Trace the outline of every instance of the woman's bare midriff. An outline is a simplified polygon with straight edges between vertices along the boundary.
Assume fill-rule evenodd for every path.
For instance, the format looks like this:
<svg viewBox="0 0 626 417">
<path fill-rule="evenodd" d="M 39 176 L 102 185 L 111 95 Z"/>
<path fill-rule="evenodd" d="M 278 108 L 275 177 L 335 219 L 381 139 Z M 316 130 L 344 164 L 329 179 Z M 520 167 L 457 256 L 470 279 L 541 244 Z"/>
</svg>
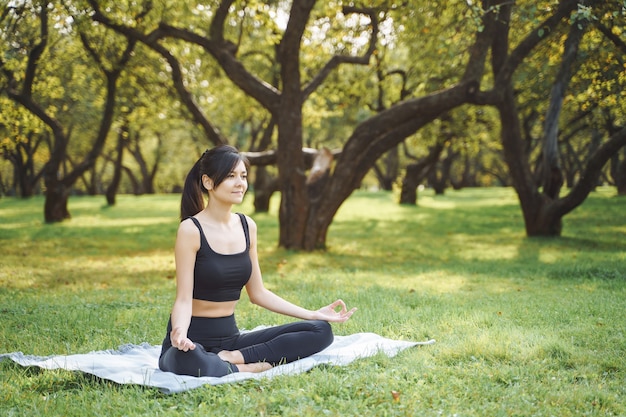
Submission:
<svg viewBox="0 0 626 417">
<path fill-rule="evenodd" d="M 196 299 L 192 299 L 192 316 L 213 318 L 226 317 L 232 315 L 234 312 L 237 301 L 214 302 Z"/>
<path fill-rule="evenodd" d="M 237 301 L 216 302 L 194 299 L 192 299 L 192 316 L 199 317 L 207 317 L 211 318 L 226 317 L 233 314 Z M 239 372 L 263 372 L 273 367 L 270 363 L 260 362 L 246 364 L 240 351 L 224 351 L 218 353 L 221 359 L 237 365 Z"/>
</svg>

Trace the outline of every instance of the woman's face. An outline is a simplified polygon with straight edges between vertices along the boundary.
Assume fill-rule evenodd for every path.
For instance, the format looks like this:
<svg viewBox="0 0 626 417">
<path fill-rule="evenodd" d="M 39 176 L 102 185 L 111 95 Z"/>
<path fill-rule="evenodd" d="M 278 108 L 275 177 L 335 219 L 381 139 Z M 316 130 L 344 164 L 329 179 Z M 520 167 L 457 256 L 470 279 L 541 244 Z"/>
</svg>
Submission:
<svg viewBox="0 0 626 417">
<path fill-rule="evenodd" d="M 246 167 L 243 161 L 240 161 L 224 180 L 214 189 L 212 186 L 208 187 L 206 183 L 204 187 L 208 188 L 211 198 L 215 198 L 228 203 L 237 204 L 241 203 L 248 188 L 247 173 Z M 207 176 L 208 181 L 212 182 Z"/>
</svg>

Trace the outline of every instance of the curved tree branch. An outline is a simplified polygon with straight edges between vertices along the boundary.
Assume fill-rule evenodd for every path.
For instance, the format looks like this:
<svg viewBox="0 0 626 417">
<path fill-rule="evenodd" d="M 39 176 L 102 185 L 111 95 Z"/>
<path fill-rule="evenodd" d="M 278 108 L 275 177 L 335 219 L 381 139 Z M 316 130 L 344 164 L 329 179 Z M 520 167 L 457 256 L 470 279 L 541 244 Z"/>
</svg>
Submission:
<svg viewBox="0 0 626 417">
<path fill-rule="evenodd" d="M 369 169 L 382 154 L 442 114 L 466 102 L 472 94 L 473 82 L 466 82 L 425 96 L 404 101 L 369 118 L 356 127 L 344 147 L 332 175 L 333 178 L 352 178 L 352 187 L 357 187 L 360 182 Z M 342 194 L 352 192 L 352 190 L 343 189 L 330 191 Z M 333 186 L 342 187 L 341 181 L 330 181 Z"/>
<path fill-rule="evenodd" d="M 48 14 L 46 4 L 42 4 L 40 12 L 40 42 L 36 44 L 28 55 L 28 59 L 21 91 L 18 89 L 16 78 L 13 72 L 4 65 L 1 61 L 3 70 L 9 82 L 5 90 L 9 98 L 20 104 L 38 118 L 49 127 L 57 143 L 54 147 L 51 146 L 52 151 L 51 160 L 58 158 L 62 158 L 65 153 L 67 139 L 63 128 L 59 121 L 51 116 L 46 112 L 45 108 L 35 101 L 32 96 L 32 87 L 39 63 L 39 60 L 47 45 L 48 37 Z M 44 172 L 49 164 L 49 162 L 42 169 Z"/>
<path fill-rule="evenodd" d="M 610 158 L 618 152 L 622 148 L 626 146 L 626 126 L 612 135 L 607 142 L 603 143 L 591 156 L 584 171 L 583 171 L 579 180 L 568 195 L 556 201 L 555 206 L 555 210 L 562 215 L 567 214 L 580 205 L 594 188 L 597 180 L 604 166 Z"/>
<path fill-rule="evenodd" d="M 275 112 L 276 110 L 280 93 L 275 87 L 251 74 L 237 58 L 234 54 L 236 49 L 235 45 L 230 42 L 210 39 L 189 30 L 172 26 L 165 23 L 161 23 L 158 29 L 154 31 L 153 36 L 161 38 L 164 37 L 170 37 L 186 41 L 201 47 L 216 59 L 231 81 L 237 85 L 242 91 L 249 95 L 271 112 Z M 153 43 L 147 45 L 153 48 Z M 159 45 L 155 40 L 154 44 Z"/>
<path fill-rule="evenodd" d="M 558 24 L 573 11 L 577 8 L 579 0 L 562 0 L 559 4 L 555 12 L 536 27 L 517 45 L 502 64 L 496 73 L 496 79 L 494 85 L 494 90 L 501 90 L 503 86 L 509 83 L 513 74 L 517 68 L 523 61 L 542 40 L 551 35 Z"/>
<path fill-rule="evenodd" d="M 178 93 L 181 100 L 191 114 L 194 121 L 200 125 L 211 142 L 216 145 L 227 143 L 227 140 L 220 132 L 206 117 L 185 85 L 183 78 L 183 73 L 179 62 L 169 51 L 169 50 L 159 43 L 160 39 L 166 36 L 166 32 L 160 27 L 148 34 L 145 34 L 133 28 L 115 23 L 112 20 L 102 13 L 96 0 L 88 0 L 94 11 L 92 19 L 127 37 L 141 42 L 161 55 L 167 62 L 171 69 L 171 77 L 175 88 Z"/>
<path fill-rule="evenodd" d="M 497 20 L 497 14 L 493 12 L 487 12 L 482 17 L 483 30 L 476 31 L 476 37 L 469 49 L 469 57 L 467 65 L 461 80 L 468 81 L 472 80 L 478 82 L 482 79 L 483 74 L 485 70 L 485 63 L 493 42 L 495 27 Z M 482 7 L 486 10 L 492 10 L 494 6 L 492 4 L 494 0 L 485 0 Z"/>
<path fill-rule="evenodd" d="M 377 42 L 379 28 L 378 23 L 378 18 L 374 9 L 370 8 L 362 8 L 351 6 L 343 6 L 343 14 L 361 13 L 369 16 L 372 28 L 368 48 L 365 53 L 361 56 L 334 55 L 324 66 L 316 76 L 308 83 L 303 90 L 303 94 L 305 98 L 314 92 L 330 74 L 334 69 L 343 64 L 368 65 L 371 57 L 375 51 Z"/>
<path fill-rule="evenodd" d="M 26 96 L 31 96 L 32 92 L 32 87 L 36 73 L 37 64 L 47 45 L 48 39 L 48 23 L 47 2 L 40 4 L 41 9 L 40 20 L 40 42 L 36 45 L 33 48 L 29 54 L 28 64 L 25 73 L 22 91 Z"/>
<path fill-rule="evenodd" d="M 131 38 L 127 38 L 127 44 L 120 58 L 112 64 L 112 69 L 105 68 L 102 59 L 90 45 L 85 35 L 81 33 L 84 45 L 89 51 L 95 61 L 106 76 L 107 87 L 107 91 L 104 111 L 96 137 L 94 144 L 82 162 L 74 167 L 73 170 L 64 177 L 63 182 L 67 185 L 73 184 L 79 176 L 92 167 L 103 148 L 111 126 L 113 122 L 117 91 L 117 84 L 123 70 L 131 58 L 137 41 Z"/>
<path fill-rule="evenodd" d="M 211 39 L 217 42 L 221 42 L 224 41 L 223 35 L 224 33 L 224 23 L 229 13 L 229 9 L 234 2 L 234 0 L 223 0 L 216 11 L 210 25 L 209 32 L 210 39 Z"/>
</svg>

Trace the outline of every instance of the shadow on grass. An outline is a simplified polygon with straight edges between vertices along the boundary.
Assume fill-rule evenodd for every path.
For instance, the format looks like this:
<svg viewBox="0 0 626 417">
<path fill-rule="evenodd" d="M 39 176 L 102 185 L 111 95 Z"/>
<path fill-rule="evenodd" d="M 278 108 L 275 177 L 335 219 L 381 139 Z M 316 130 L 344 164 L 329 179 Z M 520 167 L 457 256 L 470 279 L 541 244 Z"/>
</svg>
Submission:
<svg viewBox="0 0 626 417">
<path fill-rule="evenodd" d="M 400 286 L 404 277 L 446 281 L 467 277 L 534 278 L 623 279 L 626 244 L 619 219 L 624 200 L 597 197 L 567 216 L 563 238 L 526 238 L 519 205 L 508 189 L 453 191 L 445 196 L 425 196 L 418 206 L 400 206 L 392 202 L 393 196 L 388 193 L 357 193 L 347 201 L 329 230 L 327 251 L 310 253 L 288 251 L 275 247 L 278 225 L 274 214 L 252 215 L 259 224 L 259 251 L 262 269 L 269 276 L 296 276 L 314 271 L 331 276 L 336 272 L 368 275 L 374 281 L 391 277 Z M 48 288 L 84 285 L 96 288 L 111 286 L 171 285 L 173 277 L 173 247 L 177 226 L 178 195 L 137 197 L 124 195 L 117 206 L 102 208 L 101 198 L 77 198 L 71 200 L 73 219 L 60 224 L 42 224 L 33 208 L 44 200 L 14 201 L 0 206 L 4 218 L 0 223 L 0 248 L 6 259 L 6 269 L 0 271 L 2 285 Z"/>
</svg>

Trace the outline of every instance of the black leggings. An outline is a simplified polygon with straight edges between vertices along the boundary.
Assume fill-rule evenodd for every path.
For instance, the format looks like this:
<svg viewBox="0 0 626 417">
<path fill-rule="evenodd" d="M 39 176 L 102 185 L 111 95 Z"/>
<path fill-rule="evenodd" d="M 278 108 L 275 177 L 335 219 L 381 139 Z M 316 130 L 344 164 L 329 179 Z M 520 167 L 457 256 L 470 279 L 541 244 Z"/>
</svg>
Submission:
<svg viewBox="0 0 626 417">
<path fill-rule="evenodd" d="M 275 365 L 292 362 L 319 352 L 329 346 L 333 340 L 331 325 L 324 321 L 301 321 L 249 332 L 240 333 L 235 321 L 235 316 L 217 318 L 192 317 L 187 336 L 197 347 L 186 352 L 179 350 L 171 345 L 170 335 L 171 329 L 171 318 L 168 323 L 166 335 L 159 360 L 159 366 L 161 370 L 183 375 L 219 377 L 239 371 L 236 365 L 224 361 L 216 354 L 223 350 L 239 350 L 243 355 L 244 363 L 265 362 Z"/>
</svg>

